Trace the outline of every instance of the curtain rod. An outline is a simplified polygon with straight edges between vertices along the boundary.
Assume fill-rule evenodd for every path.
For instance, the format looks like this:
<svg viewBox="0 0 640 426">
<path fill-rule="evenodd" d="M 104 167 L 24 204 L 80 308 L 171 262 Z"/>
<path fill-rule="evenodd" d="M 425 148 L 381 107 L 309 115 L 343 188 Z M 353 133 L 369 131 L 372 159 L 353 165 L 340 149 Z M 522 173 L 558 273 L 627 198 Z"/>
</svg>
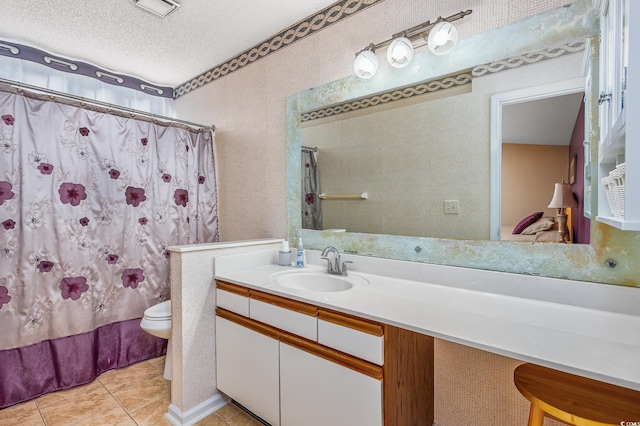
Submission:
<svg viewBox="0 0 640 426">
<path fill-rule="evenodd" d="M 192 127 L 210 129 L 215 132 L 216 128 L 214 124 L 209 126 L 161 115 L 151 113 L 105 102 L 93 99 L 86 98 L 68 93 L 60 92 L 45 88 L 2 78 L 0 78 L 0 83 L 8 84 L 17 88 L 22 88 L 60 97 L 106 108 L 132 114 L 174 123 L 181 124 Z"/>
</svg>

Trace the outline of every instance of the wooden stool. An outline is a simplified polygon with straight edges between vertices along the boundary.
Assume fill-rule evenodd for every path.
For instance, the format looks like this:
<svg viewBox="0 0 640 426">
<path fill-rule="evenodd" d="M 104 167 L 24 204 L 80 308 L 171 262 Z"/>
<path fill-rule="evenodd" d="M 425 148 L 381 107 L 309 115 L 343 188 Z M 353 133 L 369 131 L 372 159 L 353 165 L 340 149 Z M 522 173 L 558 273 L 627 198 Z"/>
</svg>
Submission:
<svg viewBox="0 0 640 426">
<path fill-rule="evenodd" d="M 640 423 L 640 392 L 633 390 L 555 370 L 532 364 L 522 364 L 514 370 L 514 381 L 517 388 L 531 403 L 528 426 L 542 426 L 546 414 L 571 425 L 584 426 L 620 425 Z"/>
</svg>

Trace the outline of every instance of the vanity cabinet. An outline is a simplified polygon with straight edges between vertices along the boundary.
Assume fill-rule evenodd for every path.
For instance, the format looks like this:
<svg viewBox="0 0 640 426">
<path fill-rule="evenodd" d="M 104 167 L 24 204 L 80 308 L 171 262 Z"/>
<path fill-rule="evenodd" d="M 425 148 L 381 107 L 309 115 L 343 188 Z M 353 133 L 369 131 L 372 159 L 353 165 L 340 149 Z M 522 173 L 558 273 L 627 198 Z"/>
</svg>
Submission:
<svg viewBox="0 0 640 426">
<path fill-rule="evenodd" d="M 322 426 L 327 425 L 364 426 L 381 425 L 406 426 L 433 423 L 433 341 L 432 337 L 299 301 L 217 280 L 216 342 L 218 389 L 238 402 L 273 426 Z"/>
<path fill-rule="evenodd" d="M 244 321 L 236 315 L 234 319 L 227 319 L 216 315 L 216 348 L 217 364 L 224 367 L 217 369 L 217 387 L 244 406 L 249 407 L 258 415 L 273 426 L 280 425 L 279 400 L 279 342 L 276 334 L 271 330 L 258 327 L 248 321 Z"/>
<path fill-rule="evenodd" d="M 623 230 L 640 230 L 640 122 L 637 118 L 640 114 L 640 27 L 630 25 L 631 20 L 637 23 L 640 18 L 640 3 L 632 0 L 600 0 L 601 20 L 599 78 L 599 130 L 598 171 L 599 183 L 597 220 Z"/>
</svg>

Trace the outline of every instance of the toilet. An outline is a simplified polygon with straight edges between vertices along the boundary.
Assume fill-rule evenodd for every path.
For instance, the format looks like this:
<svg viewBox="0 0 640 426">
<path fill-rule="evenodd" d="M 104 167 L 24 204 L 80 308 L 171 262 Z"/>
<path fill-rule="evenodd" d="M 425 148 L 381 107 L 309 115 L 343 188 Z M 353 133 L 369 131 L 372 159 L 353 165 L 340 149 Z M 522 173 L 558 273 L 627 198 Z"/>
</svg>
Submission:
<svg viewBox="0 0 640 426">
<path fill-rule="evenodd" d="M 165 339 L 169 339 L 167 347 L 165 364 L 163 376 L 166 380 L 171 380 L 171 332 L 171 300 L 167 300 L 167 301 L 157 304 L 146 309 L 140 324 L 141 328 L 148 333 L 154 336 Z"/>
</svg>

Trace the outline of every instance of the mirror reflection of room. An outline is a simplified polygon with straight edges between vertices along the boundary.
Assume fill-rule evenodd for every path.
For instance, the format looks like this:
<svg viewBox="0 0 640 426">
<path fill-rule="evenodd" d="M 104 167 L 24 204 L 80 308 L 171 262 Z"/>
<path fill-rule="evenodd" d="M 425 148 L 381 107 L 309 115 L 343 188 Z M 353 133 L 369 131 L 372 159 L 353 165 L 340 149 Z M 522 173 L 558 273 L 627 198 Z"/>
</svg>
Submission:
<svg viewBox="0 0 640 426">
<path fill-rule="evenodd" d="M 503 106 L 501 216 L 501 240 L 535 242 L 589 243 L 590 220 L 584 217 L 583 195 L 584 189 L 583 158 L 584 124 L 584 93 L 575 93 Z"/>
<path fill-rule="evenodd" d="M 302 188 L 302 222 L 304 228 L 364 233 L 477 240 L 490 240 L 491 190 L 492 185 L 491 160 L 491 97 L 497 94 L 582 77 L 583 51 L 501 72 L 472 77 L 468 83 L 385 104 L 304 123 L 301 130 L 304 157 L 312 147 L 317 167 L 316 192 Z M 577 121 L 584 92 L 570 96 L 571 107 L 561 131 L 545 123 L 525 129 L 535 139 L 535 134 L 547 128 L 556 146 L 537 141 L 540 149 L 556 150 L 554 154 L 541 154 L 545 160 L 528 166 L 529 172 L 508 179 L 517 187 L 527 187 L 527 193 L 537 195 L 524 203 L 506 201 L 513 197 L 506 188 L 501 200 L 502 236 L 529 242 L 558 242 L 589 243 L 588 218 L 583 225 L 581 209 L 569 209 L 568 230 L 562 238 L 556 225 L 545 238 L 512 234 L 517 223 L 532 213 L 542 211 L 541 218 L 556 218 L 558 209 L 549 207 L 555 183 L 568 182 L 569 155 L 580 149 L 580 158 L 574 163 L 576 176 L 581 179 L 583 174 L 584 111 L 581 125 Z M 503 118 L 506 127 L 522 129 L 521 119 L 507 110 Z M 308 185 L 310 162 L 305 156 L 302 160 L 303 185 Z M 580 203 L 582 181 L 572 187 Z M 569 146 L 574 128 L 583 135 L 576 134 L 576 148 Z M 505 141 L 506 159 L 511 158 L 512 143 Z M 503 164 L 502 168 L 523 170 L 520 165 Z M 322 200 L 321 194 L 341 196 Z M 529 112 L 518 113 L 526 120 Z M 536 143 L 528 140 L 528 148 Z M 366 199 L 356 195 L 368 194 Z"/>
</svg>

